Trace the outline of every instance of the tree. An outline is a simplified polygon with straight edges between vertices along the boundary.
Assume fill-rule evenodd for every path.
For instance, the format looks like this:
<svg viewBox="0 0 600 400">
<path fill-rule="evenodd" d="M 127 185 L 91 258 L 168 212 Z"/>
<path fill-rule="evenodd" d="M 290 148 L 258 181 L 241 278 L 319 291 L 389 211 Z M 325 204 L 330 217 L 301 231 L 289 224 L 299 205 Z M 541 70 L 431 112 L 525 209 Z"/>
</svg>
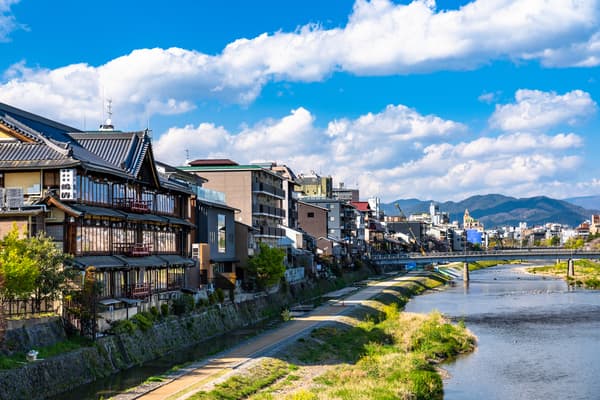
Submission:
<svg viewBox="0 0 600 400">
<path fill-rule="evenodd" d="M 27 239 L 27 245 L 30 253 L 30 257 L 35 260 L 39 273 L 35 282 L 35 295 L 38 305 L 44 298 L 52 301 L 58 299 L 68 288 L 68 283 L 73 280 L 79 272 L 72 268 L 65 268 L 63 264 L 72 257 L 66 254 L 55 246 L 51 239 L 43 233 L 34 237 Z"/>
<path fill-rule="evenodd" d="M 15 224 L 12 229 L 0 242 L 0 274 L 2 275 L 4 283 L 0 289 L 0 299 L 3 303 L 6 299 L 11 299 L 30 296 L 33 292 L 35 288 L 36 281 L 39 275 L 39 270 L 36 265 L 36 260 L 30 255 L 32 254 L 27 245 L 27 239 L 23 239 L 19 238 L 19 231 Z"/>
<path fill-rule="evenodd" d="M 567 240 L 564 247 L 568 249 L 578 249 L 583 248 L 584 244 L 584 239 L 582 238 L 578 238 L 572 237 Z"/>
<path fill-rule="evenodd" d="M 284 276 L 285 268 L 283 262 L 285 255 L 285 251 L 279 248 L 271 247 L 263 243 L 259 243 L 260 252 L 249 260 L 247 270 L 250 276 L 254 277 L 259 287 L 263 288 L 276 283 Z"/>
</svg>

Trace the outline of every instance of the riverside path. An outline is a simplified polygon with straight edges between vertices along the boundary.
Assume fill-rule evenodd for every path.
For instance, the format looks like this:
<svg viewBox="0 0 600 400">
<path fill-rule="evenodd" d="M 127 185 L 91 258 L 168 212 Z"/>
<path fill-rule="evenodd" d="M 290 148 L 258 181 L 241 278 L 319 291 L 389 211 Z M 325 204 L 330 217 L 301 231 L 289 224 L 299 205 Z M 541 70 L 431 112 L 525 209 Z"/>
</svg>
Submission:
<svg viewBox="0 0 600 400">
<path fill-rule="evenodd" d="M 316 308 L 311 312 L 303 316 L 294 318 L 275 329 L 261 334 L 237 346 L 203 362 L 195 364 L 187 368 L 183 374 L 160 386 L 149 389 L 143 385 L 129 392 L 113 397 L 116 400 L 130 400 L 134 399 L 153 400 L 184 400 L 201 390 L 204 386 L 234 370 L 258 358 L 269 354 L 298 338 L 307 334 L 320 325 L 335 321 L 355 306 L 359 305 L 377 295 L 387 288 L 394 286 L 403 281 L 415 280 L 419 275 L 410 273 L 380 281 L 369 281 L 365 287 L 358 289 L 351 295 L 339 298 Z M 336 297 L 336 291 L 323 297 Z M 343 288 L 339 293 L 346 293 Z"/>
</svg>

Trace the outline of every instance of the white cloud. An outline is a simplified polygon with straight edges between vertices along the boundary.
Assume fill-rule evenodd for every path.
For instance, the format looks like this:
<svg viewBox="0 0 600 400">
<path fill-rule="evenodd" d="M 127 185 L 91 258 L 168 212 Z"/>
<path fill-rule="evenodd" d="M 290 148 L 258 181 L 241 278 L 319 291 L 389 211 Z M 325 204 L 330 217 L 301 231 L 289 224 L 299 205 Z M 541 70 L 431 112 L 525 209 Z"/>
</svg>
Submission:
<svg viewBox="0 0 600 400">
<path fill-rule="evenodd" d="M 298 173 L 314 171 L 333 176 L 336 183 L 343 182 L 350 186 L 358 184 L 362 197 L 379 195 L 386 201 L 409 197 L 447 199 L 479 193 L 502 192 L 525 196 L 539 194 L 541 190 L 553 190 L 560 194 L 582 163 L 580 151 L 584 144 L 581 137 L 573 133 L 563 133 L 552 135 L 521 132 L 504 134 L 494 137 L 483 137 L 459 141 L 457 137 L 466 135 L 465 125 L 430 115 L 421 115 L 417 111 L 401 105 L 390 105 L 378 113 L 369 113 L 353 120 L 341 119 L 330 122 L 325 130 L 314 126 L 315 117 L 305 108 L 297 108 L 282 118 L 263 121 L 234 133 L 210 123 L 170 129 L 155 142 L 155 154 L 157 159 L 176 165 L 184 164 L 187 148 L 191 158 L 230 158 L 241 163 L 256 161 L 276 161 L 290 166 Z M 415 140 L 424 145 L 420 147 L 414 146 Z"/>
<path fill-rule="evenodd" d="M 10 33 L 22 26 L 17 23 L 15 17 L 11 13 L 11 6 L 19 2 L 19 0 L 0 0 L 0 42 L 4 42 L 9 41 L 9 37 Z"/>
<path fill-rule="evenodd" d="M 536 90 L 529 90 L 521 89 L 516 92 L 515 96 L 516 104 L 497 105 L 494 113 L 490 118 L 491 127 L 496 127 L 506 131 L 529 130 L 543 129 L 560 124 L 567 124 L 572 125 L 594 113 L 596 109 L 596 104 L 588 93 L 577 89 L 560 96 L 554 92 L 544 92 Z"/>
<path fill-rule="evenodd" d="M 476 0 L 456 10 L 436 10 L 434 1 L 416 0 L 408 4 L 396 4 L 389 0 L 357 0 L 345 27 L 326 29 L 318 25 L 306 25 L 293 32 L 266 33 L 250 39 L 239 39 L 226 46 L 220 54 L 208 55 L 192 50 L 176 48 L 139 49 L 101 65 L 75 64 L 52 70 L 41 68 L 27 68 L 24 63 L 17 64 L 4 74 L 5 82 L 0 85 L 0 100 L 69 122 L 79 122 L 84 118 L 101 120 L 100 98 L 112 97 L 119 112 L 114 118 L 122 123 L 144 121 L 153 114 L 168 114 L 185 112 L 204 99 L 217 99 L 221 101 L 248 104 L 259 95 L 264 85 L 271 81 L 320 81 L 339 70 L 358 75 L 377 75 L 419 73 L 442 70 L 470 69 L 497 59 L 537 59 L 549 65 L 597 65 L 598 36 L 599 0 Z M 4 10 L 4 26 L 14 25 L 14 19 Z M 0 0 L 0 6 L 7 10 L 12 1 Z M 551 58 L 564 61 L 550 63 Z"/>
</svg>

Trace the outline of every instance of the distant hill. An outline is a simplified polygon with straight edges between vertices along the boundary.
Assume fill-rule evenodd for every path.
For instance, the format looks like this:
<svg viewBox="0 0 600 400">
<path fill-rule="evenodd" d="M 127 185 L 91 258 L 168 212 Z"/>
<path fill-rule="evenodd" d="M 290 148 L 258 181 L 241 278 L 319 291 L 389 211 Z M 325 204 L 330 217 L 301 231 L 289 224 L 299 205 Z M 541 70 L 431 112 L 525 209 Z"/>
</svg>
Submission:
<svg viewBox="0 0 600 400">
<path fill-rule="evenodd" d="M 591 210 L 600 210 L 600 196 L 584 196 L 580 197 L 576 197 L 564 199 L 563 200 L 572 204 Z"/>
<path fill-rule="evenodd" d="M 482 222 L 485 226 L 490 228 L 509 225 L 514 226 L 521 222 L 527 222 L 529 226 L 551 222 L 576 226 L 585 220 L 589 220 L 592 213 L 599 213 L 595 210 L 585 208 L 567 201 L 558 200 L 543 196 L 528 198 L 517 198 L 495 194 L 473 196 L 459 202 L 436 202 L 439 206 L 440 211 L 449 213 L 451 221 L 457 220 L 462 223 L 463 213 L 467 208 L 471 215 Z M 397 215 L 398 212 L 394 204 L 398 204 L 406 215 L 414 213 L 428 212 L 431 200 L 423 201 L 416 199 L 405 199 L 381 205 L 387 215 Z"/>
</svg>

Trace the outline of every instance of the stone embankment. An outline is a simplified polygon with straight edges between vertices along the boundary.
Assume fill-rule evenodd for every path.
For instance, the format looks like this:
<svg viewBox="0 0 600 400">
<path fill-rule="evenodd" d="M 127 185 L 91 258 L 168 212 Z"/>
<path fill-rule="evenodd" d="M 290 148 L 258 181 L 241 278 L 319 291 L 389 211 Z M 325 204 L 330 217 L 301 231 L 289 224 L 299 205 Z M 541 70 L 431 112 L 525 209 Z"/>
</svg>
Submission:
<svg viewBox="0 0 600 400">
<path fill-rule="evenodd" d="M 143 332 L 139 329 L 130 334 L 108 336 L 98 339 L 94 346 L 83 348 L 54 357 L 26 364 L 22 368 L 0 371 L 0 399 L 20 399 L 35 400 L 54 396 L 78 386 L 163 356 L 175 350 L 184 348 L 230 331 L 251 325 L 257 324 L 278 314 L 289 298 L 276 293 L 241 303 L 228 303 L 213 307 L 203 312 L 181 317 L 171 316 Z M 31 345 L 29 330 L 21 329 L 18 336 L 22 342 L 22 347 Z M 52 323 L 50 328 L 42 328 L 52 331 L 56 330 L 56 323 Z"/>
</svg>

